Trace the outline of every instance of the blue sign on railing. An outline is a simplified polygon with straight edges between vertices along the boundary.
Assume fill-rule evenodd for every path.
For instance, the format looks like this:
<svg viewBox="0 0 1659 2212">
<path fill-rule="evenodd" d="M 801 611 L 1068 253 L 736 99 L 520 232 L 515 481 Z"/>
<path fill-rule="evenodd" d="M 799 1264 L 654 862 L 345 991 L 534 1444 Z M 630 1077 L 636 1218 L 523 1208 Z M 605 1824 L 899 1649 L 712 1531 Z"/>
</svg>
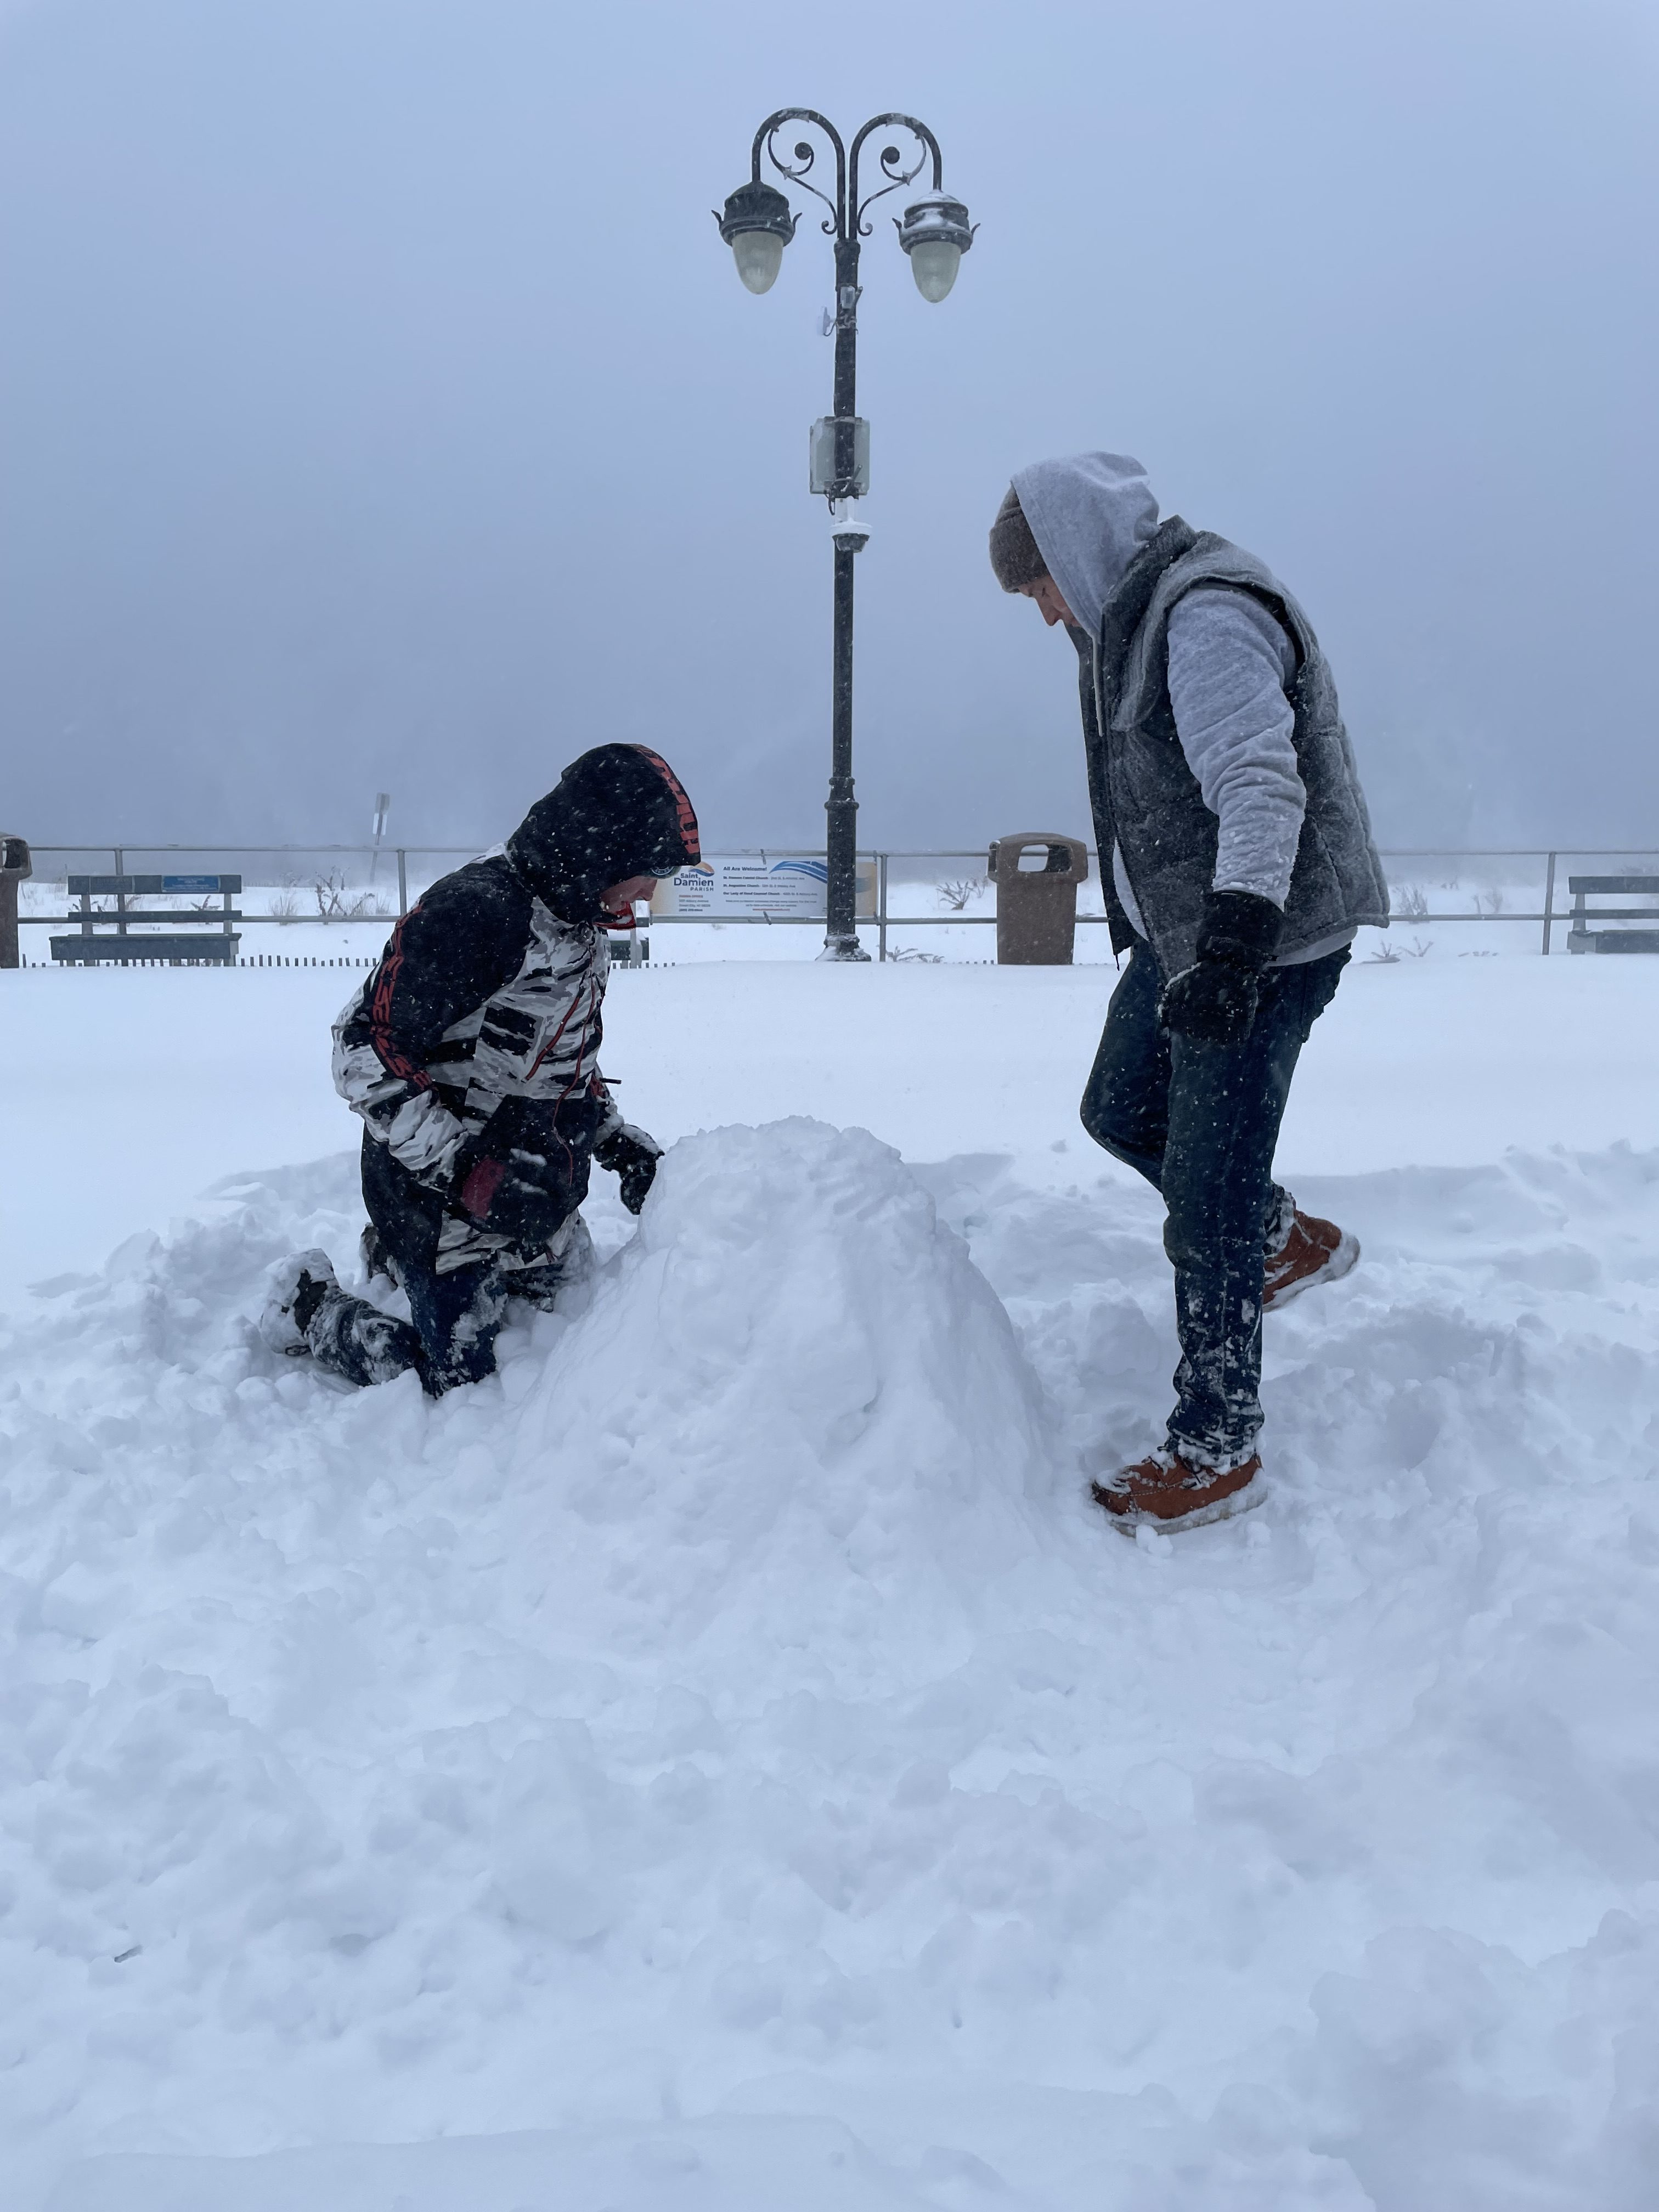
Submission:
<svg viewBox="0 0 1659 2212">
<path fill-rule="evenodd" d="M 221 877 L 216 874 L 167 874 L 161 879 L 163 892 L 219 892 L 222 888 Z"/>
</svg>

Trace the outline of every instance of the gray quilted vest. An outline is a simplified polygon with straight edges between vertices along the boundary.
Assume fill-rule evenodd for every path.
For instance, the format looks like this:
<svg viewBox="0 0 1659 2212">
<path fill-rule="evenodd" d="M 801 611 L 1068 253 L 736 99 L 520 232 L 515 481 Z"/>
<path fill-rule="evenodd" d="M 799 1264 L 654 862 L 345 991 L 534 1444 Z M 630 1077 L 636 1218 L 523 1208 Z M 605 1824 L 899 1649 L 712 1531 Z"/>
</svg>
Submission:
<svg viewBox="0 0 1659 2212">
<path fill-rule="evenodd" d="M 1263 603 L 1292 639 L 1298 665 L 1291 693 L 1297 766 L 1307 793 L 1306 811 L 1285 908 L 1281 957 L 1357 925 L 1387 926 L 1389 895 L 1331 672 L 1306 615 L 1260 560 L 1215 534 L 1196 532 L 1179 517 L 1170 517 L 1137 555 L 1105 607 L 1098 641 L 1080 651 L 1084 723 L 1091 802 L 1115 951 L 1136 941 L 1111 887 L 1110 853 L 1115 842 L 1160 969 L 1166 977 L 1190 964 L 1216 860 L 1218 829 L 1181 749 L 1167 683 L 1167 629 L 1176 601 L 1197 585 L 1224 585 L 1246 592 Z"/>
</svg>

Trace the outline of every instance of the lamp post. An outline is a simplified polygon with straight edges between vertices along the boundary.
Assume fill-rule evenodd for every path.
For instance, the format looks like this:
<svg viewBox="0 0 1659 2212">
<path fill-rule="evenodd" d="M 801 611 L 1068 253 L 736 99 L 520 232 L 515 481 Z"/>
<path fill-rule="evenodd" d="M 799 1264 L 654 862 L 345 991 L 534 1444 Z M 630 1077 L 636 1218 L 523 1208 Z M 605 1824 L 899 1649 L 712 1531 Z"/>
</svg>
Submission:
<svg viewBox="0 0 1659 2212">
<path fill-rule="evenodd" d="M 869 488 L 869 426 L 856 413 L 856 349 L 860 242 L 872 233 L 866 212 L 875 200 L 912 182 L 931 158 L 933 194 L 908 206 L 896 227 L 920 292 L 933 303 L 947 296 L 974 234 L 965 204 L 943 194 L 941 153 L 931 131 L 915 118 L 896 112 L 874 117 L 858 131 L 848 149 L 827 118 L 805 108 L 785 108 L 763 122 L 753 140 L 750 180 L 734 190 L 715 217 L 746 289 L 758 294 L 771 289 L 798 221 L 784 192 L 761 178 L 763 156 L 777 174 L 817 197 L 830 210 L 821 228 L 835 240 L 836 302 L 832 327 L 836 338 L 832 414 L 812 426 L 809 489 L 826 498 L 830 519 L 834 568 L 832 756 L 827 812 L 827 929 L 823 959 L 866 960 L 856 930 L 856 805 L 852 770 L 854 562 L 870 536 L 856 509 Z M 817 149 L 803 137 L 787 161 L 775 144 L 779 129 L 795 119 L 823 132 L 835 153 L 835 197 L 810 180 Z M 908 132 L 920 149 L 907 167 L 899 146 L 889 143 L 878 154 L 883 184 L 860 200 L 860 155 L 871 134 L 890 125 Z"/>
</svg>

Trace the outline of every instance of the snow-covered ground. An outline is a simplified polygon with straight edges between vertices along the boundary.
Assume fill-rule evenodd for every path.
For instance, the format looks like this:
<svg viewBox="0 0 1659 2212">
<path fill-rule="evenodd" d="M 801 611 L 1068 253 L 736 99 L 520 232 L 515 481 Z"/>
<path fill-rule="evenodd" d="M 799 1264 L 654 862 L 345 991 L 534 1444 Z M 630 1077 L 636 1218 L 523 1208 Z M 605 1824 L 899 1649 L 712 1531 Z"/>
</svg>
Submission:
<svg viewBox="0 0 1659 2212">
<path fill-rule="evenodd" d="M 567 1310 L 507 1332 L 499 1379 L 428 1407 L 411 1381 L 356 1394 L 264 1353 L 249 1329 L 269 1260 L 319 1241 L 349 1271 L 360 1214 L 325 1055 L 337 970 L 24 973 L 7 978 L 5 1320 L 1 1349 L 0 2135 L 8 2212 L 763 2212 L 895 2206 L 1069 2212 L 1646 2212 L 1659 2160 L 1659 962 L 1505 959 L 1355 964 L 1304 1060 L 1279 1162 L 1301 1196 L 1359 1231 L 1361 1268 L 1269 1322 L 1269 1504 L 1239 1523 L 1127 1544 L 1081 1502 L 1079 1451 L 1139 1449 L 1167 1408 L 1174 1347 L 1156 1204 L 1081 1137 L 1074 1111 L 1111 979 L 1096 970 L 684 965 L 617 978 L 605 1057 L 629 1114 L 675 1143 L 637 1232 L 605 1184 L 591 1212 L 606 1265 Z"/>
</svg>

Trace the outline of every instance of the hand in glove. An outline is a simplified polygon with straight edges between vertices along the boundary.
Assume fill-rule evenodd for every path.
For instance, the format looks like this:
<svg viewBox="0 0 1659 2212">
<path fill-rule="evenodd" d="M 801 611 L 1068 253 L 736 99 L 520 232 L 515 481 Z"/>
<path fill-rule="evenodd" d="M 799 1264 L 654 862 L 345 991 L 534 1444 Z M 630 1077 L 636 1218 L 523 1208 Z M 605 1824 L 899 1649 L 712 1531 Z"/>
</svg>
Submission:
<svg viewBox="0 0 1659 2212">
<path fill-rule="evenodd" d="M 1163 989 L 1158 1010 L 1160 1024 L 1173 1033 L 1213 1044 L 1237 1047 L 1249 1037 L 1257 1011 L 1261 975 L 1274 957 L 1282 931 L 1283 914 L 1268 899 L 1250 892 L 1225 890 L 1207 893 L 1193 964 L 1175 975 Z"/>
<path fill-rule="evenodd" d="M 619 1176 L 621 1200 L 629 1212 L 638 1215 L 651 1188 L 662 1150 L 644 1131 L 624 1122 L 596 1146 L 592 1156 L 599 1166 Z"/>
<path fill-rule="evenodd" d="M 527 1101 L 505 1101 L 458 1161 L 454 1188 L 459 1205 L 473 1219 L 528 1254 L 544 1245 L 580 1199 L 571 1185 L 572 1153 Z"/>
<path fill-rule="evenodd" d="M 502 1158 L 487 1156 L 473 1164 L 458 1191 L 462 1207 L 480 1224 L 507 1238 L 515 1247 L 530 1253 L 545 1244 L 570 1210 L 563 1176 L 552 1182 L 546 1157 L 514 1147 Z"/>
</svg>

